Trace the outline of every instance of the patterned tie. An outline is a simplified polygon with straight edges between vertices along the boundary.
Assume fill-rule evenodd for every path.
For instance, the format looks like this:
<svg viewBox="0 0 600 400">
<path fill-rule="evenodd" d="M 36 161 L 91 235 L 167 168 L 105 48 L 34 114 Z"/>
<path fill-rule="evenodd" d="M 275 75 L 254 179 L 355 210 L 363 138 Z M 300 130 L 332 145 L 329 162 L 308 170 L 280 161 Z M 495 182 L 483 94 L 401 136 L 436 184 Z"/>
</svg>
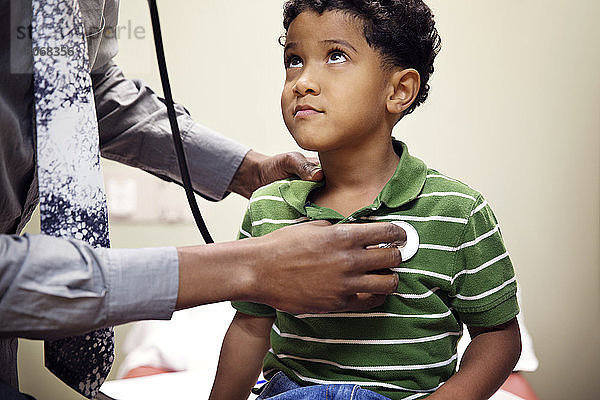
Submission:
<svg viewBox="0 0 600 400">
<path fill-rule="evenodd" d="M 34 63 L 34 88 L 37 134 L 37 147 L 41 226 L 41 231 L 52 236 L 68 237 L 83 240 L 96 247 L 109 247 L 107 212 L 100 164 L 98 128 L 90 76 L 88 72 L 88 53 L 78 0 L 33 0 L 32 32 Z M 111 327 L 80 336 L 45 342 L 45 359 L 46 367 L 72 388 L 90 399 L 95 397 L 109 372 L 114 358 L 113 331 Z"/>
</svg>

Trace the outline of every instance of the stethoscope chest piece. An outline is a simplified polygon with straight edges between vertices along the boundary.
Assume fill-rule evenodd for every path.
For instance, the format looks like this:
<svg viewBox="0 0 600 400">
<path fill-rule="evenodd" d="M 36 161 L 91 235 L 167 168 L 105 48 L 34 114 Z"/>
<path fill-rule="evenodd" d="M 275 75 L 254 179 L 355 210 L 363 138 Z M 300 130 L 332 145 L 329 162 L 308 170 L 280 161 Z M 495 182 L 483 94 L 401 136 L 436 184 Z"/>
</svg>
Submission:
<svg viewBox="0 0 600 400">
<path fill-rule="evenodd" d="M 417 230 L 410 224 L 406 222 L 402 221 L 393 221 L 391 223 L 400 227 L 406 232 L 406 243 L 402 246 L 400 246 L 396 243 L 383 243 L 378 246 L 381 248 L 396 246 L 399 248 L 402 258 L 402 262 L 405 262 L 411 258 L 417 253 L 419 246 L 419 236 Z"/>
</svg>

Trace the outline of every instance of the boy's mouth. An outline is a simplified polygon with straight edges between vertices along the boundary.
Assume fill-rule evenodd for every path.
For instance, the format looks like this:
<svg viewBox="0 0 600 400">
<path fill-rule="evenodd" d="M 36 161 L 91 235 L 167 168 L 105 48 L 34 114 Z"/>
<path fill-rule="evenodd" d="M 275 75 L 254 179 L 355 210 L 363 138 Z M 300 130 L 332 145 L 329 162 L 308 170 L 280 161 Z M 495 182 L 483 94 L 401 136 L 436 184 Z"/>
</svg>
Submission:
<svg viewBox="0 0 600 400">
<path fill-rule="evenodd" d="M 323 113 L 323 111 L 318 110 L 313 107 L 309 105 L 297 105 L 294 110 L 294 117 L 296 118 L 307 117 L 316 114 Z"/>
</svg>

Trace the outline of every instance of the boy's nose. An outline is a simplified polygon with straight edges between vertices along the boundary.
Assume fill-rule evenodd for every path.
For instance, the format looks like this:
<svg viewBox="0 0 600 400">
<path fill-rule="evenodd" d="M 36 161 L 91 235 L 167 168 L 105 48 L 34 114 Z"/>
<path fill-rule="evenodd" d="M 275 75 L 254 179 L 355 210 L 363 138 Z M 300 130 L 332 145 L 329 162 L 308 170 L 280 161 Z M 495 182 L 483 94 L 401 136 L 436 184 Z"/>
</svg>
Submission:
<svg viewBox="0 0 600 400">
<path fill-rule="evenodd" d="M 306 70 L 297 80 L 293 87 L 294 94 L 301 96 L 309 95 L 316 95 L 320 94 L 320 86 L 314 76 L 314 74 L 307 73 Z"/>
</svg>

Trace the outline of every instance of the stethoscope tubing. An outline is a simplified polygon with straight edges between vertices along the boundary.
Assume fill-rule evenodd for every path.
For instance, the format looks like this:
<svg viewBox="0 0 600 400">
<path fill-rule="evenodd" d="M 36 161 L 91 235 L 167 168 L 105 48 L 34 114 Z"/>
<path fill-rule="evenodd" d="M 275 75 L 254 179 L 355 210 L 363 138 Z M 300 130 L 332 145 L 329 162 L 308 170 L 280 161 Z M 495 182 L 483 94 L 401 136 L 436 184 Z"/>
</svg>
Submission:
<svg viewBox="0 0 600 400">
<path fill-rule="evenodd" d="M 173 140 L 183 185 L 190 208 L 197 226 L 206 244 L 214 243 L 199 209 L 192 186 L 191 180 L 179 127 L 174 107 L 171 88 L 169 81 L 159 18 L 156 0 L 148 0 L 150 10 L 154 40 L 159 68 L 160 76 L 172 133 Z"/>
</svg>

